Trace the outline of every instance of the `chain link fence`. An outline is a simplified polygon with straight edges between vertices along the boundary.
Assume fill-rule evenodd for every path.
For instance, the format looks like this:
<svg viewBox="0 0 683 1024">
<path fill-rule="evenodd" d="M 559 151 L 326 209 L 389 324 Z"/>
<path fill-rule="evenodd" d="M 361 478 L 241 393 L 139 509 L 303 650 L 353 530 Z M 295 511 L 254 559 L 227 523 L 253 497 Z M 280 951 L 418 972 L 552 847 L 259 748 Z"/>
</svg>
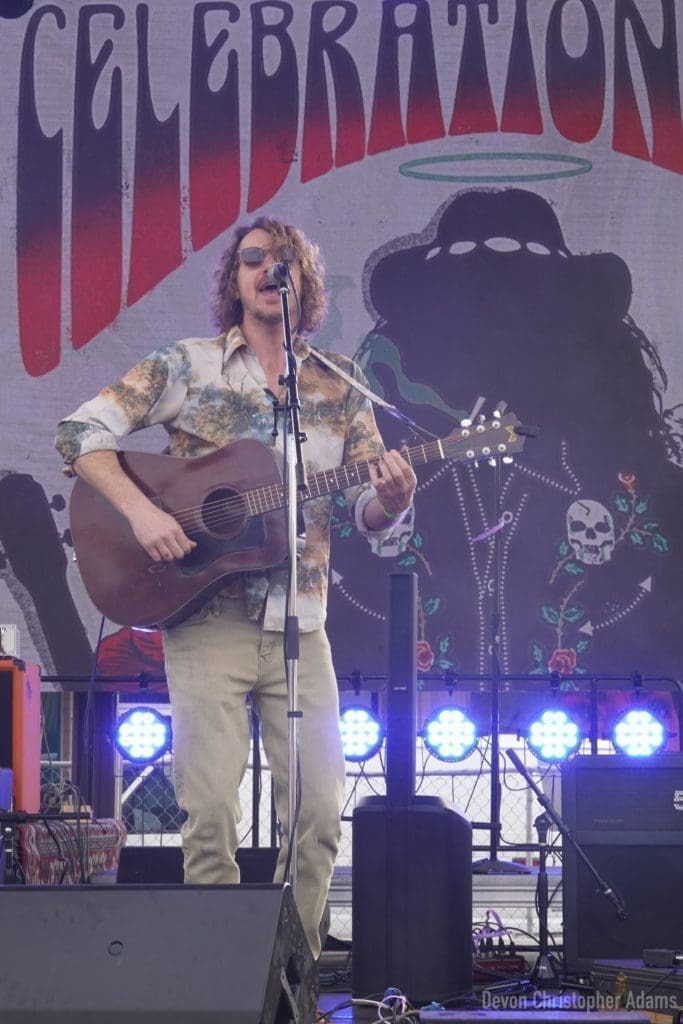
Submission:
<svg viewBox="0 0 683 1024">
<path fill-rule="evenodd" d="M 535 844 L 538 838 L 534 823 L 542 809 L 531 788 L 502 755 L 500 759 L 501 802 L 498 859 L 520 865 L 520 873 L 500 875 L 473 874 L 474 923 L 484 923 L 494 910 L 518 944 L 532 943 L 539 937 L 535 901 L 537 852 L 515 850 L 516 845 Z M 119 765 L 120 816 L 127 827 L 129 844 L 179 845 L 183 815 L 175 801 L 172 784 L 172 755 L 166 755 L 153 765 L 143 767 L 122 761 Z M 416 793 L 436 797 L 478 825 L 489 825 L 491 814 L 491 770 L 489 745 L 484 741 L 466 760 L 453 764 L 440 762 L 428 752 L 418 738 Z M 351 940 L 351 919 L 352 817 L 354 809 L 363 798 L 386 793 L 383 752 L 363 763 L 347 765 L 346 802 L 343 813 L 341 842 L 330 896 L 331 934 L 339 940 Z M 271 776 L 262 750 L 260 770 L 255 773 L 253 763 L 249 763 L 240 791 L 243 813 L 240 835 L 242 845 L 277 845 L 277 834 L 271 798 Z M 560 805 L 560 768 L 539 764 L 516 736 L 500 736 L 500 749 L 513 748 L 556 808 Z M 551 940 L 561 943 L 561 863 L 557 832 L 551 831 L 549 838 L 550 909 L 549 926 Z M 474 861 L 490 856 L 490 829 L 475 827 L 473 834 Z"/>
</svg>

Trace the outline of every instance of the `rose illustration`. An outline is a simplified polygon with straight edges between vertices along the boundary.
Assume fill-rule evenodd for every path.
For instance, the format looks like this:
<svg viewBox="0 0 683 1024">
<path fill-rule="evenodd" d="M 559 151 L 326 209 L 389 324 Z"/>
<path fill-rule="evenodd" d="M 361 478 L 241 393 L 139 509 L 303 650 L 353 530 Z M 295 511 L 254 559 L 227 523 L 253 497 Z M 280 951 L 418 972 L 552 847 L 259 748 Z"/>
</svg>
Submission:
<svg viewBox="0 0 683 1024">
<path fill-rule="evenodd" d="M 417 642 L 417 666 L 419 671 L 426 672 L 431 668 L 434 662 L 434 654 L 429 643 L 429 642 L 422 640 Z"/>
<path fill-rule="evenodd" d="M 573 649 L 556 649 L 553 653 L 548 663 L 548 667 L 551 672 L 559 673 L 561 675 L 568 675 L 572 673 L 576 667 L 577 659 L 576 651 Z"/>
<path fill-rule="evenodd" d="M 632 473 L 619 473 L 618 478 L 623 487 L 630 492 L 634 492 L 636 488 L 636 476 Z"/>
</svg>

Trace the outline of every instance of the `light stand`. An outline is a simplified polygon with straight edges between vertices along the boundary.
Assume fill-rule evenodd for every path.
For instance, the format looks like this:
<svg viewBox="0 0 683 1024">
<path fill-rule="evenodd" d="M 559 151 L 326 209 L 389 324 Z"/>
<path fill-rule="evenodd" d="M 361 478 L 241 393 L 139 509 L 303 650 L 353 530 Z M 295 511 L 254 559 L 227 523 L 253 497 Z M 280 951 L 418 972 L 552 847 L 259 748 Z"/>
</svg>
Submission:
<svg viewBox="0 0 683 1024">
<path fill-rule="evenodd" d="M 284 409 L 285 425 L 284 448 L 285 455 L 284 494 L 287 523 L 289 562 L 289 574 L 284 629 L 284 647 L 288 701 L 288 855 L 284 881 L 290 885 L 296 898 L 298 861 L 297 846 L 297 825 L 300 789 L 299 768 L 299 738 L 302 713 L 298 707 L 298 682 L 299 636 L 297 609 L 298 568 L 297 559 L 298 493 L 307 491 L 304 463 L 301 454 L 301 445 L 307 437 L 300 429 L 299 412 L 300 408 L 296 372 L 296 361 L 293 350 L 289 312 L 289 268 L 287 263 L 278 263 L 271 266 L 270 275 L 277 285 L 281 301 L 286 367 L 286 371 L 280 382 L 285 385 L 285 404 Z"/>
</svg>

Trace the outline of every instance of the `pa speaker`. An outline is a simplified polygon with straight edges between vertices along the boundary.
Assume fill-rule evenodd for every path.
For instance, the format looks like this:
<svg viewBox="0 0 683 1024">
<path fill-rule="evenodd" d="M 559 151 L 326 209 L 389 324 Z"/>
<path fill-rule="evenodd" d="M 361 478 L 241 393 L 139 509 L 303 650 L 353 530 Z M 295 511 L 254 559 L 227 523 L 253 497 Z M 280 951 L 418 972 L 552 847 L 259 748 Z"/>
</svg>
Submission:
<svg viewBox="0 0 683 1024">
<path fill-rule="evenodd" d="M 290 1020 L 311 1021 L 317 997 L 317 971 L 289 886 L 201 886 L 7 887 L 1 895 L 3 928 L 0 932 L 0 1002 L 3 1024 L 73 1024 L 74 1020 L 104 1024 L 145 1024 L 149 1022 L 245 1024 L 287 1024 Z"/>
<path fill-rule="evenodd" d="M 391 573 L 390 577 L 388 639 L 389 643 L 389 672 L 387 690 L 386 771 L 386 792 L 389 803 L 395 806 L 406 806 L 411 803 L 415 789 L 417 723 L 416 718 L 417 668 L 417 575 L 413 573 Z"/>
<path fill-rule="evenodd" d="M 606 884 L 624 901 L 626 917 L 622 919 L 609 899 L 602 895 L 592 873 L 569 841 L 563 843 L 563 891 L 564 953 L 568 971 L 575 973 L 590 970 L 596 960 L 641 959 L 643 948 L 680 948 L 683 913 L 683 890 L 679 884 L 683 850 L 683 753 L 668 753 L 641 760 L 618 755 L 577 757 L 562 768 L 562 815 L 580 847 Z"/>
<path fill-rule="evenodd" d="M 352 900 L 352 983 L 355 997 L 384 992 L 390 986 L 397 986 L 416 1003 L 440 1000 L 471 990 L 472 981 L 472 833 L 470 823 L 435 797 L 414 797 L 412 806 L 395 808 L 383 797 L 371 797 L 361 801 L 353 813 Z"/>
</svg>

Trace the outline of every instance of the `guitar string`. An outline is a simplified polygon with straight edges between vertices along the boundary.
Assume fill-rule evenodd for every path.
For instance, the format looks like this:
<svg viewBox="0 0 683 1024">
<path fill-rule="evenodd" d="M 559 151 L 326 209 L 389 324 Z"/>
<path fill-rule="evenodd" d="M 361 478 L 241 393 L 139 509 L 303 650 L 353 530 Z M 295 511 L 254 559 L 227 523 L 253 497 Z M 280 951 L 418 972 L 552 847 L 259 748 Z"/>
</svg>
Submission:
<svg viewBox="0 0 683 1024">
<path fill-rule="evenodd" d="M 232 497 L 207 502 L 202 505 L 182 509 L 172 513 L 179 525 L 192 525 L 200 514 L 203 522 L 214 526 L 224 518 L 229 519 L 232 512 L 237 514 L 247 508 L 250 515 L 259 515 L 281 507 L 284 500 L 284 485 L 281 480 Z M 370 480 L 369 469 L 370 465 L 378 465 L 380 459 L 376 459 L 317 472 L 309 477 L 309 487 L 315 486 L 317 493 L 310 495 L 306 500 L 367 482 Z M 438 444 L 429 444 L 403 452 L 411 456 L 410 462 L 415 458 L 419 448 L 434 448 L 434 453 L 427 459 L 426 450 L 423 456 L 425 463 L 438 456 Z M 337 477 L 343 473 L 347 478 L 342 485 Z M 248 496 L 253 498 L 252 502 L 248 501 Z M 215 519 L 218 512 L 220 519 Z"/>
<path fill-rule="evenodd" d="M 216 526 L 246 513 L 250 516 L 259 515 L 282 508 L 284 504 L 284 486 L 281 481 L 253 489 L 237 496 L 207 502 L 203 505 L 185 509 L 172 513 L 177 522 L 182 526 L 192 527 L 200 516 L 202 526 Z M 298 498 L 300 502 L 370 481 L 369 464 L 377 465 L 379 460 L 374 459 L 372 463 L 356 463 L 349 467 L 342 467 L 313 474 L 309 481 L 309 488 L 315 487 L 315 492 L 303 498 Z M 337 476 L 343 472 L 347 479 L 342 483 Z"/>
<path fill-rule="evenodd" d="M 250 515 L 260 515 L 284 506 L 284 485 L 279 482 L 251 490 L 241 495 L 223 499 L 216 499 L 194 508 L 184 509 L 172 514 L 181 526 L 193 527 L 199 514 L 203 526 L 216 526 L 246 513 Z M 349 467 L 342 467 L 313 474 L 310 481 L 311 487 L 315 485 L 316 492 L 298 500 L 301 502 L 330 493 L 330 490 L 341 490 L 369 481 L 368 463 L 357 463 Z M 338 475 L 343 471 L 348 478 L 352 472 L 355 479 L 349 478 L 340 486 Z M 436 446 L 432 457 L 436 457 L 438 450 Z M 330 488 L 331 479 L 335 487 Z M 376 465 L 378 460 L 373 460 L 372 464 Z M 321 491 L 321 482 L 325 485 Z"/>
<path fill-rule="evenodd" d="M 210 527 L 216 527 L 242 516 L 257 516 L 284 507 L 284 486 L 281 481 L 253 489 L 234 497 L 213 500 L 200 505 L 179 510 L 171 513 L 181 527 Z M 310 484 L 315 486 L 317 493 L 299 499 L 299 503 L 328 493 L 332 490 L 342 490 L 370 480 L 369 466 L 378 464 L 378 459 L 317 472 L 311 475 Z M 411 463 L 420 456 L 416 464 L 425 464 L 439 457 L 450 458 L 457 452 L 457 447 L 469 444 L 472 449 L 479 448 L 486 439 L 486 433 L 478 433 L 470 437 L 424 443 L 411 449 L 402 449 L 403 453 Z M 343 472 L 347 479 L 340 487 L 338 475 Z M 484 457 L 489 454 L 480 451 L 472 457 Z M 348 479 L 352 472 L 358 479 Z M 335 485 L 331 489 L 330 482 Z"/>
<path fill-rule="evenodd" d="M 201 505 L 171 513 L 179 524 L 191 532 L 206 528 L 215 528 L 240 518 L 258 516 L 284 507 L 284 488 L 281 482 L 253 489 L 240 495 L 224 499 L 216 499 Z M 325 495 L 332 490 L 338 491 L 370 480 L 369 475 L 363 476 L 360 471 L 362 465 L 358 463 L 351 467 L 357 471 L 358 479 L 349 479 L 342 486 L 337 478 L 337 474 L 343 470 L 347 473 L 346 467 L 339 467 L 335 470 L 328 470 L 314 475 L 311 482 L 322 479 L 326 486 L 320 493 L 318 482 L 315 486 L 319 493 L 298 498 L 298 503 L 302 503 L 313 498 Z M 334 476 L 334 488 L 329 488 L 330 476 Z M 436 450 L 431 458 L 437 457 L 440 453 Z M 484 457 L 486 453 L 479 453 L 479 457 Z M 447 459 L 453 455 L 444 455 Z"/>
</svg>

